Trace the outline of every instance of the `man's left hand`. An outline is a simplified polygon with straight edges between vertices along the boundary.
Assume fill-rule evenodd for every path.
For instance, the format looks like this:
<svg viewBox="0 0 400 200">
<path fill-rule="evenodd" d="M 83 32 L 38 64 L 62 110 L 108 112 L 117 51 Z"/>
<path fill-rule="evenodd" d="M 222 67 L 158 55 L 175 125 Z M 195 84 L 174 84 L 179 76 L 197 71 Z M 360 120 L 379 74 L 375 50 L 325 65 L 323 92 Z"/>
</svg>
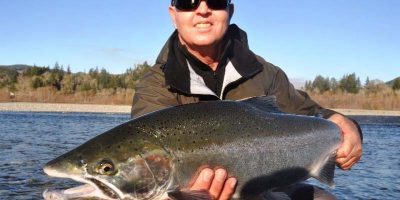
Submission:
<svg viewBox="0 0 400 200">
<path fill-rule="evenodd" d="M 344 170 L 349 170 L 355 164 L 360 160 L 362 153 L 362 143 L 360 134 L 355 124 L 349 119 L 342 115 L 338 114 L 334 114 L 328 119 L 338 125 L 341 131 L 342 138 L 342 142 L 337 152 L 336 161 L 339 167 Z"/>
</svg>

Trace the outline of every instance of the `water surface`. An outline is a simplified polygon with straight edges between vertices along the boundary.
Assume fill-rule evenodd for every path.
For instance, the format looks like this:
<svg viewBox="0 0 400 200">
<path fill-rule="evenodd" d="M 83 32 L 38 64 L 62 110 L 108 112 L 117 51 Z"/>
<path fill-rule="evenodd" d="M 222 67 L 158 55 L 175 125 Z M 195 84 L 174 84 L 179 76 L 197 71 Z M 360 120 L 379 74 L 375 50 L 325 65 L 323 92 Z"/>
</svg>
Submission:
<svg viewBox="0 0 400 200">
<path fill-rule="evenodd" d="M 1 112 L 0 112 L 0 162 L 0 199 L 41 199 L 43 191 L 47 188 L 56 188 L 63 189 L 77 185 L 73 181 L 48 177 L 42 170 L 43 165 L 50 160 L 60 155 L 93 137 L 130 119 L 128 114 L 119 114 L 60 113 Z M 361 162 L 351 170 L 346 172 L 337 169 L 335 179 L 336 185 L 335 189 L 326 188 L 333 193 L 340 199 L 400 199 L 400 117 L 354 116 L 358 120 L 364 133 L 364 153 Z M 314 184 L 319 184 L 316 180 L 310 180 Z M 327 186 L 319 185 L 325 188 Z"/>
</svg>

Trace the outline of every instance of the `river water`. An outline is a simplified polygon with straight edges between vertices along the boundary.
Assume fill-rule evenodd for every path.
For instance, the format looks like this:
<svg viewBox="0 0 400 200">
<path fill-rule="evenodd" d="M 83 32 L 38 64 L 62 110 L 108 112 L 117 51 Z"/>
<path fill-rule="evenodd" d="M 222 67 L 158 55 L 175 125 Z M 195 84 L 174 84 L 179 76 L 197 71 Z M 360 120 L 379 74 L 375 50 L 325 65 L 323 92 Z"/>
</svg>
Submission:
<svg viewBox="0 0 400 200">
<path fill-rule="evenodd" d="M 129 116 L 124 114 L 101 114 L 79 113 L 45 113 L 23 112 L 0 112 L 0 199 L 41 199 L 43 191 L 47 188 L 53 188 L 63 189 L 77 185 L 74 181 L 52 178 L 45 175 L 42 168 L 45 163 L 84 142 L 98 134 L 129 120 Z M 340 199 L 400 199 L 400 117 L 357 116 L 353 116 L 360 124 L 364 134 L 364 153 L 361 162 L 350 170 L 345 172 L 337 169 L 335 179 L 336 187 L 332 189 L 320 184 L 315 180 L 310 180 L 311 183 L 316 184 L 327 189 Z"/>
</svg>

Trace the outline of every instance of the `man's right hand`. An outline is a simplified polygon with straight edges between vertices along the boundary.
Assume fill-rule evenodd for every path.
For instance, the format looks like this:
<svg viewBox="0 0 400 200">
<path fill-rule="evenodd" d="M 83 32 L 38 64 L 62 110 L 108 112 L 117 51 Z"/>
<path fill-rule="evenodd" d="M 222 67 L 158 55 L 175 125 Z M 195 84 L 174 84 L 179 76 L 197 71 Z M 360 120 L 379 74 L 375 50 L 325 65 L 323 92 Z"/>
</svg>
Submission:
<svg viewBox="0 0 400 200">
<path fill-rule="evenodd" d="M 208 190 L 213 199 L 218 200 L 226 200 L 231 199 L 234 193 L 237 181 L 235 177 L 228 177 L 228 173 L 225 169 L 219 168 L 215 170 L 209 168 L 205 168 L 200 171 L 198 176 L 193 180 L 189 186 L 190 190 Z"/>
</svg>

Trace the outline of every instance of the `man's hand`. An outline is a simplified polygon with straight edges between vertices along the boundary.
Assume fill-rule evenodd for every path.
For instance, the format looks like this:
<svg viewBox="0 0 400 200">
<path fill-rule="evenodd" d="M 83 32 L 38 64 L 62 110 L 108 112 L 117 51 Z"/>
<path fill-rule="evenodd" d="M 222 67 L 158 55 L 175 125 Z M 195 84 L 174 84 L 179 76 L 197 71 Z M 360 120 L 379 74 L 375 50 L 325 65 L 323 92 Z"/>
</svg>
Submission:
<svg viewBox="0 0 400 200">
<path fill-rule="evenodd" d="M 362 153 L 362 144 L 360 134 L 355 124 L 350 120 L 342 115 L 338 114 L 334 114 L 328 119 L 338 125 L 341 129 L 342 141 L 341 145 L 338 150 L 336 158 L 336 161 L 339 167 L 344 170 L 348 170 L 356 163 L 360 160 Z"/>
<path fill-rule="evenodd" d="M 199 174 L 189 185 L 190 190 L 208 190 L 213 199 L 218 200 L 227 200 L 231 198 L 234 194 L 237 181 L 235 177 L 228 177 L 227 170 L 220 168 L 213 170 L 209 168 L 206 168 L 201 170 Z"/>
</svg>

